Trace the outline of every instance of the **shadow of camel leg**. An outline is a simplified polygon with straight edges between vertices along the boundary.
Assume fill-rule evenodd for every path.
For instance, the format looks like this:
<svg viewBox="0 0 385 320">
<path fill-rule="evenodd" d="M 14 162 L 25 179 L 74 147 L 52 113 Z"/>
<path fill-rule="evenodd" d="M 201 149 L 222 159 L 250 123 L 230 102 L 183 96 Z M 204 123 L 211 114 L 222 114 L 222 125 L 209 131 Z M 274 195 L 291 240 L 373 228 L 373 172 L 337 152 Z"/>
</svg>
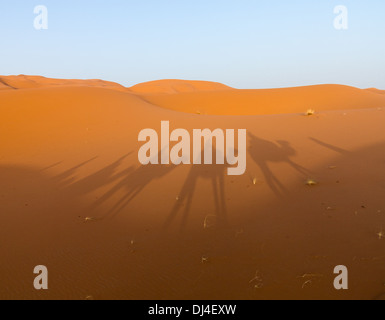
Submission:
<svg viewBox="0 0 385 320">
<path fill-rule="evenodd" d="M 283 185 L 278 179 L 272 172 L 266 163 L 262 162 L 259 162 L 258 164 L 264 175 L 266 181 L 271 190 L 275 193 L 276 196 L 281 197 L 283 196 L 283 192 L 287 191 L 286 190 L 286 189 Z"/>
<path fill-rule="evenodd" d="M 175 218 L 182 207 L 185 200 L 186 198 L 187 200 L 187 204 L 191 203 L 191 199 L 192 199 L 195 188 L 196 182 L 196 180 L 191 170 L 188 177 L 185 182 L 180 193 L 178 201 L 177 201 L 169 215 L 164 224 L 163 229 L 167 229 Z"/>
<path fill-rule="evenodd" d="M 302 174 L 306 176 L 307 175 L 311 172 L 304 167 L 296 163 L 289 159 L 288 161 L 287 161 L 290 166 L 291 166 L 297 171 Z"/>
<path fill-rule="evenodd" d="M 219 179 L 220 200 L 220 205 L 221 219 L 220 223 L 224 225 L 228 224 L 227 223 L 227 213 L 226 200 L 224 184 L 224 178 L 222 174 Z"/>
<path fill-rule="evenodd" d="M 132 190 L 125 196 L 115 204 L 113 208 L 109 211 L 108 215 L 110 216 L 114 216 L 120 212 L 127 206 L 128 206 L 131 201 L 138 195 L 141 193 L 144 188 L 145 187 L 139 187 L 137 188 Z"/>
</svg>

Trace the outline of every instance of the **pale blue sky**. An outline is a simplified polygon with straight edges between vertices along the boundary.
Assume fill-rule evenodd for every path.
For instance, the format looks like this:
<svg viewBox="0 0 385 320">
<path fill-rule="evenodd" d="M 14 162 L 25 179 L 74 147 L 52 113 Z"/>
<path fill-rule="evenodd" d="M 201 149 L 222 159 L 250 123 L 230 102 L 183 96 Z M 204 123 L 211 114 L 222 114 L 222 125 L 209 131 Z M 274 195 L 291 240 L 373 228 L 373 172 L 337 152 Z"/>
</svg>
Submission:
<svg viewBox="0 0 385 320">
<path fill-rule="evenodd" d="M 118 82 L 127 86 L 146 81 L 161 79 L 188 79 L 218 81 L 238 88 L 266 88 L 331 83 L 345 84 L 360 87 L 376 87 L 385 89 L 385 0 L 142 0 L 0 0 L 0 74 L 30 74 L 61 78 L 98 78 Z M 334 15 L 333 10 L 336 5 L 346 5 L 349 11 L 349 30 L 336 31 L 333 25 Z M 34 15 L 33 10 L 36 5 L 47 5 L 49 16 L 49 29 L 37 31 L 33 28 Z"/>
</svg>

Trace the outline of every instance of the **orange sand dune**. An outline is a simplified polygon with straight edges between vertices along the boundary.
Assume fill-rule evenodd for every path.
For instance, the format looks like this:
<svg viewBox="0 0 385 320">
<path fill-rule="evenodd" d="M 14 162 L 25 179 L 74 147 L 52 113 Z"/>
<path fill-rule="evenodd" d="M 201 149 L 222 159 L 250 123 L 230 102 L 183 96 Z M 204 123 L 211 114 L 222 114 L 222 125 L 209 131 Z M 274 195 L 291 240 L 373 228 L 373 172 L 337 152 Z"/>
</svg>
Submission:
<svg viewBox="0 0 385 320">
<path fill-rule="evenodd" d="M 167 109 L 189 113 L 212 115 L 255 115 L 293 113 L 303 113 L 309 109 L 320 111 L 371 108 L 380 108 L 385 107 L 385 100 L 384 91 L 372 88 L 364 90 L 340 85 L 324 85 L 275 89 L 237 90 L 219 83 L 202 81 L 164 80 L 150 82 L 139 84 L 130 88 L 126 88 L 116 83 L 99 80 L 70 80 L 52 79 L 36 76 L 21 76 L 0 76 L 0 90 L 48 88 L 53 87 L 88 87 L 109 89 L 134 94 L 150 104 Z"/>
<path fill-rule="evenodd" d="M 248 108 L 266 113 L 274 111 L 278 113 L 295 112 L 294 99 L 302 103 L 298 111 L 325 106 L 328 110 L 352 107 L 344 111 L 322 112 L 312 118 L 296 114 L 260 116 L 208 116 L 189 113 L 189 98 L 194 99 L 194 93 L 164 94 L 163 98 L 182 102 L 182 113 L 144 101 L 138 93 L 101 88 L 97 86 L 60 86 L 0 91 L 0 257 L 0 299 L 304 299 L 384 299 L 385 231 L 384 169 L 385 149 L 385 110 L 371 108 L 383 101 L 381 95 L 347 87 L 333 86 L 257 91 L 196 92 L 198 102 L 207 96 L 214 105 L 211 111 L 239 114 Z M 170 120 L 171 129 L 184 128 L 190 131 L 199 128 L 247 129 L 247 170 L 244 176 L 227 176 L 224 165 L 140 166 L 138 160 L 138 133 L 145 128 L 160 129 L 161 120 Z M 49 291 L 36 291 L 33 287 L 33 268 L 38 265 L 47 265 L 49 273 Z M 333 288 L 334 268 L 339 264 L 349 268 L 349 291 L 338 291 Z M 312 178 L 319 183 L 311 188 L 304 183 Z M 265 101 L 267 105 L 254 106 L 255 101 Z M 159 104 L 162 95 L 156 95 L 153 101 Z M 282 110 L 278 109 L 277 101 L 282 101 Z"/>
<path fill-rule="evenodd" d="M 379 94 L 385 94 L 385 90 L 381 90 L 374 88 L 371 88 L 367 89 L 368 91 Z"/>
<path fill-rule="evenodd" d="M 218 92 L 194 92 L 164 95 L 142 95 L 143 98 L 149 102 L 164 108 L 191 113 L 200 113 L 210 115 L 260 115 L 265 114 L 302 113 L 309 109 L 313 109 L 320 111 L 385 107 L 385 97 L 369 91 L 346 86 L 336 85 L 321 85 L 315 86 L 261 90 L 230 90 Z"/>
<path fill-rule="evenodd" d="M 225 85 L 216 82 L 198 81 L 172 80 L 162 80 L 158 81 L 155 81 L 139 84 L 130 88 L 131 91 L 142 94 L 165 94 L 182 93 L 202 91 L 219 91 L 228 90 L 233 89 Z"/>
<path fill-rule="evenodd" d="M 8 89 L 24 89 L 39 88 L 63 86 L 81 86 L 98 87 L 117 90 L 124 91 L 127 89 L 116 83 L 100 80 L 73 80 L 55 79 L 47 78 L 39 76 L 33 76 L 19 75 L 17 76 L 0 76 L 0 90 L 5 88 L 4 86 L 8 87 Z"/>
<path fill-rule="evenodd" d="M 117 83 L 100 80 L 77 80 L 55 79 L 38 76 L 17 75 L 19 76 L 0 76 L 0 90 L 5 89 L 23 89 L 40 88 L 66 86 L 79 86 L 98 87 L 122 91 L 128 91 L 136 93 L 149 93 L 153 94 L 166 93 L 177 93 L 203 91 L 216 91 L 232 89 L 232 88 L 219 83 L 203 81 L 168 80 L 164 80 L 148 82 L 136 85 L 130 88 L 126 88 Z"/>
</svg>

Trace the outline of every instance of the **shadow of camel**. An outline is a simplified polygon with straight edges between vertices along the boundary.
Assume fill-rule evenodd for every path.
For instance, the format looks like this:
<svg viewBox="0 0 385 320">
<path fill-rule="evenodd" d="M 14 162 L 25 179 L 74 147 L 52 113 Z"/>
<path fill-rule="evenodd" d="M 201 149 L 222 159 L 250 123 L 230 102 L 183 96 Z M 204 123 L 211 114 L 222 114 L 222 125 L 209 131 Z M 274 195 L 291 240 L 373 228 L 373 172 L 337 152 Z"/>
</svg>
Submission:
<svg viewBox="0 0 385 320">
<path fill-rule="evenodd" d="M 196 189 L 199 181 L 201 179 L 210 181 L 212 186 L 213 198 L 215 206 L 215 216 L 217 221 L 217 225 L 220 226 L 226 225 L 227 221 L 227 214 L 224 181 L 224 177 L 228 168 L 228 165 L 222 164 L 216 164 L 216 159 L 217 151 L 214 147 L 213 152 L 213 165 L 207 165 L 203 164 L 197 165 L 191 165 L 191 168 L 179 194 L 178 200 L 172 209 L 163 227 L 166 230 L 176 218 L 184 205 L 182 216 L 180 231 L 182 232 L 185 229 Z"/>
<path fill-rule="evenodd" d="M 84 178 L 73 183 L 67 187 L 67 190 L 72 193 L 78 195 L 83 195 L 91 192 L 111 183 L 115 182 L 123 177 L 129 172 L 135 171 L 132 166 L 126 169 L 122 172 L 116 173 L 118 169 L 122 164 L 127 157 L 133 153 L 130 152 L 108 166 L 96 172 L 91 175 Z M 68 176 L 73 173 L 73 168 L 63 174 Z"/>
<path fill-rule="evenodd" d="M 177 167 L 176 165 L 159 165 L 150 164 L 146 165 L 142 165 L 136 170 L 131 167 L 114 176 L 109 182 L 120 180 L 120 181 L 94 203 L 91 208 L 95 208 L 103 204 L 119 192 L 123 191 L 124 195 L 118 200 L 106 214 L 105 217 L 110 216 L 114 216 L 118 214 L 128 206 L 130 202 L 136 198 L 153 180 L 159 179 L 167 175 Z M 98 180 L 100 179 L 96 176 L 103 174 L 99 172 L 92 176 L 85 179 L 91 180 L 93 179 Z M 162 152 L 159 152 L 157 156 L 159 158 Z M 116 162 L 113 166 L 118 165 L 118 162 Z M 107 171 L 111 172 L 112 167 Z"/>
<path fill-rule="evenodd" d="M 310 172 L 305 168 L 291 160 L 297 153 L 290 143 L 286 141 L 280 140 L 275 143 L 265 140 L 259 138 L 250 133 L 249 134 L 249 146 L 248 150 L 250 155 L 253 160 L 260 168 L 269 187 L 277 196 L 281 196 L 287 192 L 287 190 L 270 168 L 269 163 L 286 163 L 296 171 L 302 175 L 307 176 Z"/>
<path fill-rule="evenodd" d="M 76 174 L 79 169 L 83 167 L 97 159 L 98 157 L 96 156 L 73 167 L 58 175 L 53 178 L 53 180 L 63 188 L 63 189 L 73 184 L 76 179 Z M 49 167 L 53 167 L 58 164 L 55 164 Z M 45 168 L 42 170 L 46 170 L 47 168 Z"/>
</svg>

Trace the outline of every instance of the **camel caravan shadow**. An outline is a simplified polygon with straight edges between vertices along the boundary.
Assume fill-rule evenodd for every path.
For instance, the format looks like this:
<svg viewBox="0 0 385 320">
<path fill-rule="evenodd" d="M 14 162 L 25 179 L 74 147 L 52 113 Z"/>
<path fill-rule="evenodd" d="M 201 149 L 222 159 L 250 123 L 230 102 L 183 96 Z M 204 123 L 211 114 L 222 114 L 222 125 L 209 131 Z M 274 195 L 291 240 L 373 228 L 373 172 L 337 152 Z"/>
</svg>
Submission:
<svg viewBox="0 0 385 320">
<path fill-rule="evenodd" d="M 51 178 L 51 183 L 68 199 L 74 199 L 71 201 L 77 201 L 88 194 L 103 187 L 112 186 L 92 203 L 88 209 L 97 210 L 103 213 L 102 218 L 112 217 L 125 211 L 132 201 L 142 193 L 150 184 L 156 180 L 162 179 L 179 167 L 175 165 L 144 165 L 137 167 L 125 164 L 128 157 L 135 154 L 131 152 L 121 157 L 109 165 L 90 175 L 80 179 L 75 178 L 79 169 L 88 165 L 99 157 L 94 157 L 58 175 Z M 213 165 L 199 164 L 189 165 L 190 169 L 178 193 L 178 200 L 172 206 L 164 224 L 164 229 L 168 228 L 176 218 L 181 217 L 181 230 L 185 227 L 193 204 L 196 191 L 200 189 L 203 182 L 208 182 L 212 186 L 207 190 L 214 206 L 213 215 L 217 217 L 218 224 L 225 225 L 228 219 L 228 209 L 226 203 L 225 177 L 230 166 L 226 164 L 215 164 L 217 158 L 221 151 L 213 148 Z M 269 188 L 278 196 L 283 195 L 287 190 L 271 168 L 271 164 L 278 163 L 285 163 L 304 177 L 309 175 L 309 170 L 296 163 L 292 159 L 297 153 L 288 141 L 270 142 L 249 134 L 248 149 L 249 157 L 260 169 Z M 336 148 L 315 139 L 312 140 L 318 144 L 345 155 L 344 150 Z M 40 171 L 44 176 L 49 169 L 61 164 L 60 162 Z M 103 207 L 110 199 L 114 202 Z"/>
<path fill-rule="evenodd" d="M 94 211 L 118 195 L 118 199 L 104 212 L 103 218 L 112 217 L 123 212 L 132 201 L 137 197 L 154 181 L 164 178 L 178 167 L 172 164 L 164 165 L 150 164 L 137 167 L 131 166 L 119 171 L 124 161 L 131 153 L 123 156 L 108 166 L 82 179 L 75 181 L 74 177 L 76 170 L 96 159 L 91 159 L 61 174 L 54 178 L 67 193 L 78 197 L 96 190 L 104 186 L 112 184 L 113 186 L 91 205 L 90 209 Z M 180 230 L 185 229 L 194 199 L 194 195 L 199 188 L 201 183 L 205 181 L 210 183 L 211 187 L 208 191 L 211 196 L 214 207 L 213 215 L 217 218 L 218 225 L 226 225 L 228 213 L 226 203 L 225 177 L 230 166 L 226 164 L 216 164 L 216 157 L 224 157 L 222 152 L 213 147 L 213 165 L 199 164 L 189 165 L 190 169 L 179 192 L 178 200 L 173 206 L 163 226 L 165 230 L 173 223 L 176 218 L 181 217 Z M 248 151 L 250 157 L 257 165 L 261 171 L 268 186 L 278 196 L 283 195 L 287 190 L 270 167 L 270 163 L 286 163 L 294 170 L 303 176 L 307 176 L 310 171 L 291 160 L 297 153 L 288 141 L 278 141 L 274 143 L 249 134 Z M 203 156 L 203 149 L 199 157 Z M 156 156 L 160 158 L 161 152 Z"/>
</svg>

